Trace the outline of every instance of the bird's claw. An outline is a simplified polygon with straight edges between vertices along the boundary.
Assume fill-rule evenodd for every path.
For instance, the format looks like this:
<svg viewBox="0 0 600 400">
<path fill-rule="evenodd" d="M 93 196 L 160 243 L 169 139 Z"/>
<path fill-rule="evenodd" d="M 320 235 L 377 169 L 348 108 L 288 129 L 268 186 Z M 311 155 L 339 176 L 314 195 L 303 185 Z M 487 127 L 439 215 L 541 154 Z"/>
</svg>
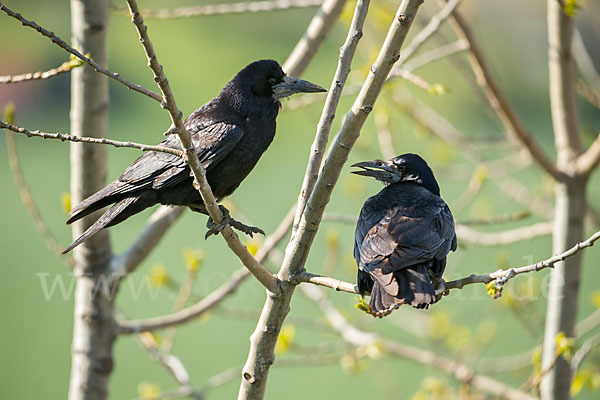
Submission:
<svg viewBox="0 0 600 400">
<path fill-rule="evenodd" d="M 253 237 L 253 234 L 259 233 L 260 234 L 265 235 L 265 232 L 261 229 L 257 227 L 253 226 L 246 225 L 240 222 L 233 219 L 230 219 L 230 226 L 250 236 L 251 237 Z"/>
<path fill-rule="evenodd" d="M 209 228 L 204 238 L 207 239 L 211 236 L 217 234 L 228 225 L 252 237 L 257 233 L 262 234 L 264 237 L 265 233 L 262 229 L 257 227 L 244 224 L 230 217 L 229 211 L 224 206 L 220 205 L 219 206 L 223 214 L 223 218 L 219 224 L 217 224 L 209 217 L 207 224 L 207 228 Z"/>
<path fill-rule="evenodd" d="M 222 213 L 222 218 L 219 224 L 216 224 L 210 215 L 206 225 L 208 229 L 209 229 L 205 235 L 205 240 L 211 236 L 216 235 L 220 232 L 229 224 L 231 224 L 232 218 L 231 220 L 230 214 L 228 209 L 221 205 L 218 205 Z"/>
</svg>

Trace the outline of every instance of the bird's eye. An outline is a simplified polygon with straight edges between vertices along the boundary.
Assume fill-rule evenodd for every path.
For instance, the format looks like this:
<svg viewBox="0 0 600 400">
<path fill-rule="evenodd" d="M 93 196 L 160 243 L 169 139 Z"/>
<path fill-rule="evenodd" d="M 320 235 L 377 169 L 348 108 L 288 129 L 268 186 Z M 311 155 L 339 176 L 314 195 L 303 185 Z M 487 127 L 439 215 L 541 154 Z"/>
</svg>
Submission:
<svg viewBox="0 0 600 400">
<path fill-rule="evenodd" d="M 276 84 L 277 83 L 277 79 L 273 78 L 270 78 L 268 81 L 271 86 L 272 84 L 272 86 Z"/>
<path fill-rule="evenodd" d="M 402 172 L 406 170 L 406 165 L 402 164 L 397 164 L 396 166 L 397 170 Z"/>
</svg>

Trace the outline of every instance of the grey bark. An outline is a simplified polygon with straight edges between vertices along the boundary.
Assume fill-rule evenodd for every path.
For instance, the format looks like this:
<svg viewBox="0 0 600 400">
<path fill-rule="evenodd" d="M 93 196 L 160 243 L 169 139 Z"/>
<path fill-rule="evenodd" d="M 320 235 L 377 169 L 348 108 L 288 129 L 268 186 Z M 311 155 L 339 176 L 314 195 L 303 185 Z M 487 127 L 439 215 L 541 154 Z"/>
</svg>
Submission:
<svg viewBox="0 0 600 400">
<path fill-rule="evenodd" d="M 108 232 L 104 229 L 74 250 L 74 257 L 76 262 L 75 273 L 77 277 L 75 303 L 71 374 L 69 392 L 69 399 L 103 399 L 107 397 L 109 377 L 113 367 L 112 350 L 115 334 L 113 319 L 113 299 L 103 285 L 110 263 L 111 253 Z M 96 73 L 89 65 L 73 70 L 71 77 L 71 132 L 76 136 L 106 137 L 108 124 L 108 87 L 107 76 Z M 107 65 L 106 48 L 106 38 L 109 4 L 109 0 L 71 0 L 72 40 L 74 46 L 91 55 L 95 61 L 102 65 Z M 75 204 L 104 186 L 106 174 L 106 147 L 83 143 L 71 143 L 71 201 Z M 95 213 L 74 224 L 72 233 L 75 239 L 99 216 Z"/>
<path fill-rule="evenodd" d="M 556 198 L 553 237 L 553 253 L 560 253 L 581 240 L 583 236 L 583 224 L 586 211 L 586 201 L 585 196 L 587 177 L 579 174 L 576 170 L 578 156 L 583 152 L 575 96 L 576 73 L 571 48 L 574 27 L 572 18 L 565 14 L 559 2 L 555 0 L 547 0 L 548 12 L 549 64 L 549 80 L 551 108 L 558 168 L 570 177 L 555 185 Z M 577 306 L 582 258 L 580 254 L 555 265 L 551 274 L 543 349 L 542 366 L 543 371 L 551 365 L 556 353 L 555 339 L 558 333 L 563 332 L 569 337 L 573 337 L 577 313 Z M 569 363 L 561 356 L 553 367 L 544 377 L 541 384 L 541 396 L 543 400 L 569 399 L 572 373 Z"/>
</svg>

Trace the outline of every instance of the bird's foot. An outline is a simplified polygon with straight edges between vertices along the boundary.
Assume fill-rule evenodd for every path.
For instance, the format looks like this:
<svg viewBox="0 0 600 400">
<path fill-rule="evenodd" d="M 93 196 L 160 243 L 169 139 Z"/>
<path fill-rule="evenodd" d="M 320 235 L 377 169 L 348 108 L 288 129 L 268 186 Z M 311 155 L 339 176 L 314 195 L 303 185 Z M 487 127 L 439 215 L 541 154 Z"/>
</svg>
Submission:
<svg viewBox="0 0 600 400">
<path fill-rule="evenodd" d="M 208 231 L 205 236 L 205 239 L 209 238 L 210 236 L 218 234 L 226 225 L 230 225 L 231 227 L 236 229 L 252 237 L 253 237 L 253 234 L 259 233 L 265 236 L 265 232 L 261 229 L 257 227 L 244 224 L 230 217 L 229 211 L 224 206 L 220 205 L 219 206 L 223 214 L 223 218 L 219 224 L 217 224 L 209 217 L 207 224 Z"/>
<path fill-rule="evenodd" d="M 265 232 L 261 229 L 257 227 L 244 224 L 232 218 L 230 218 L 230 226 L 250 236 L 251 237 L 253 237 L 253 234 L 260 234 L 264 236 Z"/>
<path fill-rule="evenodd" d="M 210 215 L 206 225 L 208 229 L 209 229 L 205 235 L 205 240 L 211 236 L 216 235 L 220 232 L 229 224 L 231 224 L 232 219 L 231 219 L 229 211 L 225 206 L 219 205 L 219 207 L 222 213 L 222 218 L 220 223 L 216 224 Z"/>
</svg>

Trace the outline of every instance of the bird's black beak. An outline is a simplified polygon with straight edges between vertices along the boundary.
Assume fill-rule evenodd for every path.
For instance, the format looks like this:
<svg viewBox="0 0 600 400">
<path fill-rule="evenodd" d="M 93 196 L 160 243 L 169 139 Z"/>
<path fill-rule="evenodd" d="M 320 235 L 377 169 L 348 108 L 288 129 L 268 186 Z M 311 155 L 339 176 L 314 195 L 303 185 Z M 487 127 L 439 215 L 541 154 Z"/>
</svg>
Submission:
<svg viewBox="0 0 600 400">
<path fill-rule="evenodd" d="M 386 182 L 392 182 L 398 180 L 393 178 L 398 177 L 398 172 L 391 161 L 374 160 L 370 161 L 360 162 L 352 165 L 352 167 L 356 167 L 361 168 L 361 170 L 351 171 L 354 174 L 365 176 L 373 177 L 379 180 Z"/>
<path fill-rule="evenodd" d="M 305 93 L 322 92 L 326 92 L 326 90 L 320 86 L 310 82 L 296 78 L 285 76 L 284 75 L 283 82 L 273 86 L 273 97 L 277 100 L 294 94 L 303 92 Z"/>
</svg>

